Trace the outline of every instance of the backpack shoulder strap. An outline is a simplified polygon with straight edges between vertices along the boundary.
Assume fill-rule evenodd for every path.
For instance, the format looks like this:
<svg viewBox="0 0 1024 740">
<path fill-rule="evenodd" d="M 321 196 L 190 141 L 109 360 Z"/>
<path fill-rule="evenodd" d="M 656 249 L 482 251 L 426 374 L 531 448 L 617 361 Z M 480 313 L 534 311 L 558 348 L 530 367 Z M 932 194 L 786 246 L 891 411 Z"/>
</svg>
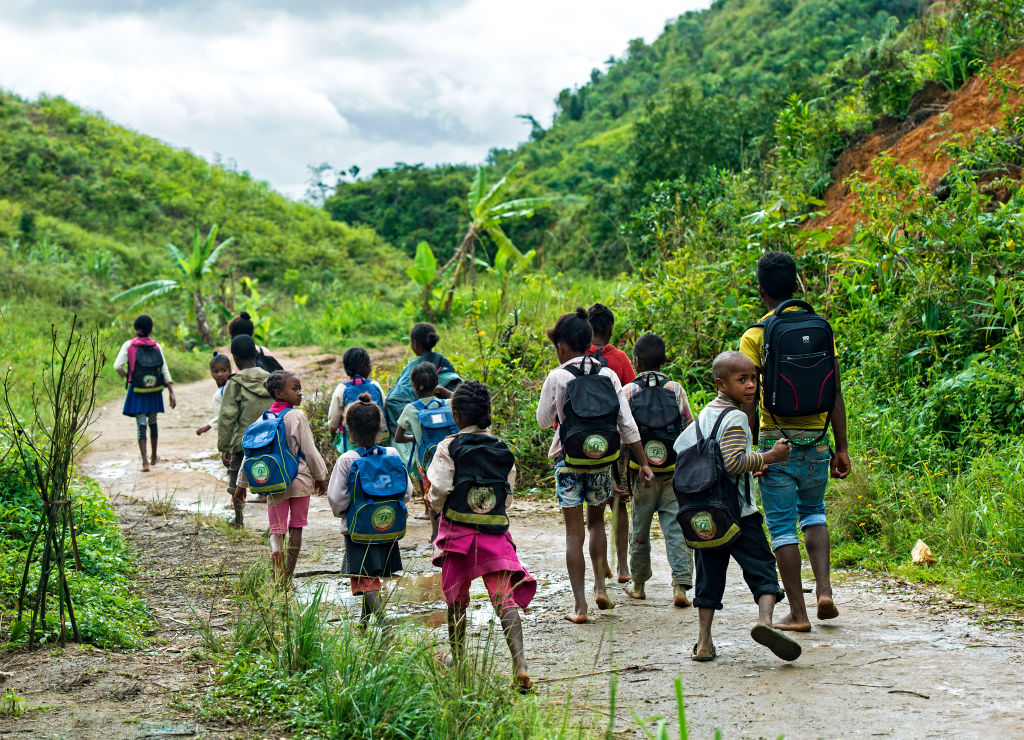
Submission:
<svg viewBox="0 0 1024 740">
<path fill-rule="evenodd" d="M 568 372 L 572 375 L 577 378 L 583 375 L 582 367 L 582 363 L 579 365 L 569 365 L 562 368 L 564 370 Z"/>
<path fill-rule="evenodd" d="M 718 433 L 727 415 L 733 411 L 742 410 L 734 408 L 723 409 L 722 413 L 718 417 L 711 433 L 711 439 L 718 440 Z"/>
</svg>

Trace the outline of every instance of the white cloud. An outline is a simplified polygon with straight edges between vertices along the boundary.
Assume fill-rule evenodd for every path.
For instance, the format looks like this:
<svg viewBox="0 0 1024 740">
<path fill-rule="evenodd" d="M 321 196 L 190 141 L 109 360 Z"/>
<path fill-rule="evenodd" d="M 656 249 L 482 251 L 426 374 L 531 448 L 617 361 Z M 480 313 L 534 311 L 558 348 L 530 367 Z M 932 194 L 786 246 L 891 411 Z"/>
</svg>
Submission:
<svg viewBox="0 0 1024 740">
<path fill-rule="evenodd" d="M 302 196 L 307 165 L 327 161 L 344 169 L 355 163 L 365 172 L 397 163 L 481 162 L 490 148 L 514 146 L 529 132 L 515 114 L 528 113 L 549 122 L 558 90 L 582 83 L 611 55 L 622 55 L 630 38 L 654 39 L 669 19 L 684 11 L 709 5 L 709 0 L 590 1 L 534 0 L 506 3 L 484 0 L 423 4 L 364 2 L 308 5 L 300 12 L 287 9 L 293 4 L 264 1 L 254 10 L 229 1 L 199 3 L 181 0 L 158 5 L 120 0 L 90 3 L 87 14 L 75 4 L 31 3 L 24 0 L 0 11 L 0 87 L 32 99 L 42 93 L 62 95 L 117 122 L 208 157 L 218 153 L 291 196 Z"/>
</svg>

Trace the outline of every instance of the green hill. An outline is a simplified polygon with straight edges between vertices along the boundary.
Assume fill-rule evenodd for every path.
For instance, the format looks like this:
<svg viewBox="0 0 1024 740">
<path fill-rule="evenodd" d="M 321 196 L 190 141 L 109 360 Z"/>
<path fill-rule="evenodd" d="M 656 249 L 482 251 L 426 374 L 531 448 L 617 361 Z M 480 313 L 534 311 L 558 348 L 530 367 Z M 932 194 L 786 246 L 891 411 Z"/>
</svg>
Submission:
<svg viewBox="0 0 1024 740">
<path fill-rule="evenodd" d="M 698 178 L 710 167 L 734 169 L 759 162 L 771 147 L 771 132 L 776 113 L 791 94 L 817 96 L 825 69 L 867 37 L 879 37 L 893 20 L 902 22 L 916 15 L 918 0 L 719 0 L 706 10 L 685 13 L 666 25 L 663 33 L 650 46 L 635 38 L 622 59 L 609 58 L 604 72 L 595 68 L 587 85 L 560 91 L 554 123 L 546 130 L 536 123 L 530 141 L 515 149 L 492 151 L 488 163 L 503 171 L 519 158 L 527 164 L 521 187 L 530 194 L 549 192 L 567 199 L 560 207 L 512 230 L 514 238 L 540 250 L 554 265 L 595 267 L 612 273 L 623 267 L 622 221 L 641 201 L 647 182 L 685 175 Z M 454 249 L 458 237 L 448 224 L 464 221 L 461 201 L 448 198 L 451 182 L 461 177 L 468 188 L 469 168 L 414 168 L 399 166 L 360 182 L 341 184 L 325 206 L 335 217 L 373 227 L 410 251 L 424 237 L 444 254 Z"/>
<path fill-rule="evenodd" d="M 275 319 L 264 328 L 281 341 L 309 341 L 297 309 L 322 309 L 343 295 L 346 301 L 373 301 L 382 295 L 400 304 L 403 288 L 389 277 L 403 275 L 398 253 L 366 226 L 352 227 L 331 219 L 323 210 L 290 200 L 243 172 L 236 172 L 117 125 L 57 97 L 30 102 L 0 92 L 0 265 L 6 278 L 0 287 L 0 309 L 6 324 L 0 340 L 0 352 L 22 377 L 31 378 L 52 323 L 63 324 L 76 312 L 89 327 L 110 327 L 119 338 L 131 323 L 108 298 L 127 287 L 156 278 L 172 277 L 172 262 L 164 245 L 170 242 L 187 249 L 197 226 L 203 233 L 213 224 L 219 224 L 219 239 L 234 239 L 218 264 L 213 287 L 215 296 L 232 312 L 243 308 Z M 169 348 L 188 348 L 194 340 L 179 301 L 164 301 L 153 308 L 158 337 Z M 191 375 L 202 371 L 206 360 L 177 353 L 173 360 Z M 392 326 L 371 323 L 367 331 L 383 333 Z M 359 271 L 366 279 L 351 281 L 351 271 Z"/>
</svg>

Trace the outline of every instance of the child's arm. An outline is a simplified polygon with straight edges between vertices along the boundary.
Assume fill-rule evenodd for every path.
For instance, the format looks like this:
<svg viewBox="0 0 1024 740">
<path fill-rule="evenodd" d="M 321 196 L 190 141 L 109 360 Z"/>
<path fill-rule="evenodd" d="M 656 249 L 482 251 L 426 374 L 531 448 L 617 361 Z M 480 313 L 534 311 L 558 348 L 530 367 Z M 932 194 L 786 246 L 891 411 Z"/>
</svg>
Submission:
<svg viewBox="0 0 1024 740">
<path fill-rule="evenodd" d="M 327 500 L 335 517 L 343 517 L 349 508 L 350 503 L 349 486 L 348 482 L 353 460 L 358 457 L 357 453 L 351 452 L 346 452 L 336 462 L 327 487 Z"/>
<path fill-rule="evenodd" d="M 720 446 L 725 470 L 732 475 L 736 475 L 752 472 L 760 472 L 767 464 L 787 460 L 791 454 L 788 441 L 779 439 L 770 451 L 763 453 L 758 451 L 746 452 L 747 444 L 747 433 L 740 425 L 734 425 L 726 428 L 720 440 Z"/>
<path fill-rule="evenodd" d="M 322 495 L 326 494 L 327 469 L 326 464 L 316 446 L 307 417 L 300 409 L 293 412 L 297 417 L 299 422 L 296 426 L 297 447 L 305 456 L 305 462 L 314 480 L 314 490 L 317 495 Z"/>
<path fill-rule="evenodd" d="M 240 412 L 236 399 L 232 391 L 233 387 L 232 381 L 230 378 L 226 385 L 218 422 L 218 450 L 224 455 L 230 456 L 232 451 L 231 445 L 236 425 Z"/>
<path fill-rule="evenodd" d="M 430 484 L 427 500 L 432 510 L 439 512 L 443 510 L 445 500 L 453 489 L 454 477 L 454 464 L 449 454 L 449 448 L 451 441 L 456 437 L 452 436 L 442 441 L 438 446 L 433 458 L 427 470 L 426 477 Z"/>
<path fill-rule="evenodd" d="M 553 427 L 557 419 L 556 400 L 556 393 L 555 386 L 557 381 L 554 380 L 554 371 L 548 373 L 542 386 L 541 392 L 536 413 L 536 418 L 537 422 L 542 429 Z"/>
<path fill-rule="evenodd" d="M 411 403 L 406 405 L 398 419 L 396 425 L 395 441 L 401 443 L 415 443 L 415 436 L 409 432 L 412 428 L 413 418 L 415 414 L 418 421 L 417 411 L 414 405 Z"/>
<path fill-rule="evenodd" d="M 681 384 L 676 383 L 675 392 L 677 405 L 682 421 L 682 428 L 685 429 L 694 421 L 694 417 L 691 408 L 689 404 L 687 395 Z"/>
<path fill-rule="evenodd" d="M 245 502 L 247 494 L 248 484 L 247 478 L 243 469 L 239 469 L 236 482 L 236 487 L 234 495 L 235 500 L 241 502 Z"/>
<path fill-rule="evenodd" d="M 130 344 L 130 340 L 125 342 L 124 342 L 119 350 L 114 362 L 114 369 L 120 377 L 125 378 L 128 376 L 128 348 Z"/>
<path fill-rule="evenodd" d="M 851 470 L 851 463 L 848 451 L 847 428 L 847 419 L 844 398 L 842 392 L 838 360 L 835 365 L 836 396 L 832 413 L 831 421 L 835 443 L 835 454 L 832 458 L 830 465 L 831 476 L 838 479 L 846 478 Z"/>
<path fill-rule="evenodd" d="M 328 413 L 328 428 L 332 433 L 337 432 L 342 424 L 343 413 L 342 398 L 345 386 L 342 382 L 336 388 L 331 397 Z"/>
</svg>

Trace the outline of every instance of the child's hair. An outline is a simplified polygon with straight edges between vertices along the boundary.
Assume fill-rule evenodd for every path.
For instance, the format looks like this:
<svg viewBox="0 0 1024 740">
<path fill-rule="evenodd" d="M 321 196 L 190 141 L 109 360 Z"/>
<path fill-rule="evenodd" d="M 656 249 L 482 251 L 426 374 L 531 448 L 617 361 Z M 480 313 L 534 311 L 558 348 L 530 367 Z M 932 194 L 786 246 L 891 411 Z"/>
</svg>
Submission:
<svg viewBox="0 0 1024 740">
<path fill-rule="evenodd" d="M 717 355 L 713 361 L 712 368 L 713 376 L 715 380 L 726 380 L 734 374 L 745 369 L 754 369 L 755 367 L 752 361 L 743 353 L 733 350 L 728 350 Z"/>
<path fill-rule="evenodd" d="M 246 334 L 240 334 L 232 339 L 230 347 L 230 351 L 232 355 L 236 360 L 249 361 L 254 361 L 257 356 L 257 352 L 255 343 L 251 336 Z"/>
<path fill-rule="evenodd" d="M 374 446 L 381 423 L 381 409 L 373 402 L 369 393 L 361 393 L 357 402 L 349 404 L 345 411 L 344 426 L 351 440 L 362 447 Z"/>
<path fill-rule="evenodd" d="M 547 335 L 552 344 L 557 346 L 558 342 L 565 342 L 571 350 L 585 353 L 589 350 L 593 337 L 593 329 L 587 319 L 587 311 L 579 306 L 574 313 L 567 313 L 560 316 L 553 328 L 547 330 Z"/>
<path fill-rule="evenodd" d="M 487 386 L 482 382 L 471 380 L 460 384 L 455 391 L 450 402 L 453 413 L 459 414 L 462 419 L 470 425 L 474 425 L 482 429 L 488 428 L 491 424 L 491 395 Z"/>
<path fill-rule="evenodd" d="M 664 341 L 660 336 L 652 333 L 647 333 L 638 338 L 634 345 L 633 353 L 638 363 L 645 370 L 658 370 L 666 361 L 666 349 Z"/>
<path fill-rule="evenodd" d="M 782 252 L 772 251 L 766 253 L 758 260 L 757 267 L 758 283 L 767 295 L 774 300 L 781 301 L 793 298 L 797 285 L 797 273 L 796 262 L 792 256 Z"/>
<path fill-rule="evenodd" d="M 436 367 L 432 362 L 424 361 L 417 364 L 410 373 L 410 380 L 414 388 L 418 394 L 424 394 L 435 389 L 438 384 L 438 373 Z"/>
<path fill-rule="evenodd" d="M 606 305 L 600 303 L 596 303 L 587 311 L 587 319 L 592 327 L 595 336 L 610 338 L 614 327 L 614 316 L 612 312 Z"/>
<path fill-rule="evenodd" d="M 151 334 L 153 327 L 153 320 L 148 314 L 140 314 L 134 321 L 133 326 L 138 336 L 147 337 Z"/>
<path fill-rule="evenodd" d="M 284 387 L 288 378 L 297 377 L 294 373 L 283 370 L 278 370 L 271 373 L 264 383 L 264 386 L 270 394 L 273 399 L 277 400 L 277 395 Z"/>
<path fill-rule="evenodd" d="M 351 347 L 344 354 L 342 360 L 345 373 L 350 377 L 358 375 L 365 378 L 370 375 L 372 368 L 370 357 L 367 351 L 361 347 Z"/>
<path fill-rule="evenodd" d="M 255 330 L 255 326 L 248 311 L 241 311 L 239 316 L 232 319 L 228 325 L 228 331 L 231 338 L 234 338 L 240 335 L 245 335 L 252 336 Z"/>
<path fill-rule="evenodd" d="M 410 332 L 410 340 L 415 341 L 428 351 L 432 350 L 439 340 L 439 337 L 433 325 L 429 323 L 421 322 L 413 326 Z"/>
<path fill-rule="evenodd" d="M 216 367 L 221 366 L 227 366 L 230 370 L 231 363 L 230 359 L 227 355 L 214 351 L 209 363 L 209 367 L 211 371 Z"/>
</svg>

